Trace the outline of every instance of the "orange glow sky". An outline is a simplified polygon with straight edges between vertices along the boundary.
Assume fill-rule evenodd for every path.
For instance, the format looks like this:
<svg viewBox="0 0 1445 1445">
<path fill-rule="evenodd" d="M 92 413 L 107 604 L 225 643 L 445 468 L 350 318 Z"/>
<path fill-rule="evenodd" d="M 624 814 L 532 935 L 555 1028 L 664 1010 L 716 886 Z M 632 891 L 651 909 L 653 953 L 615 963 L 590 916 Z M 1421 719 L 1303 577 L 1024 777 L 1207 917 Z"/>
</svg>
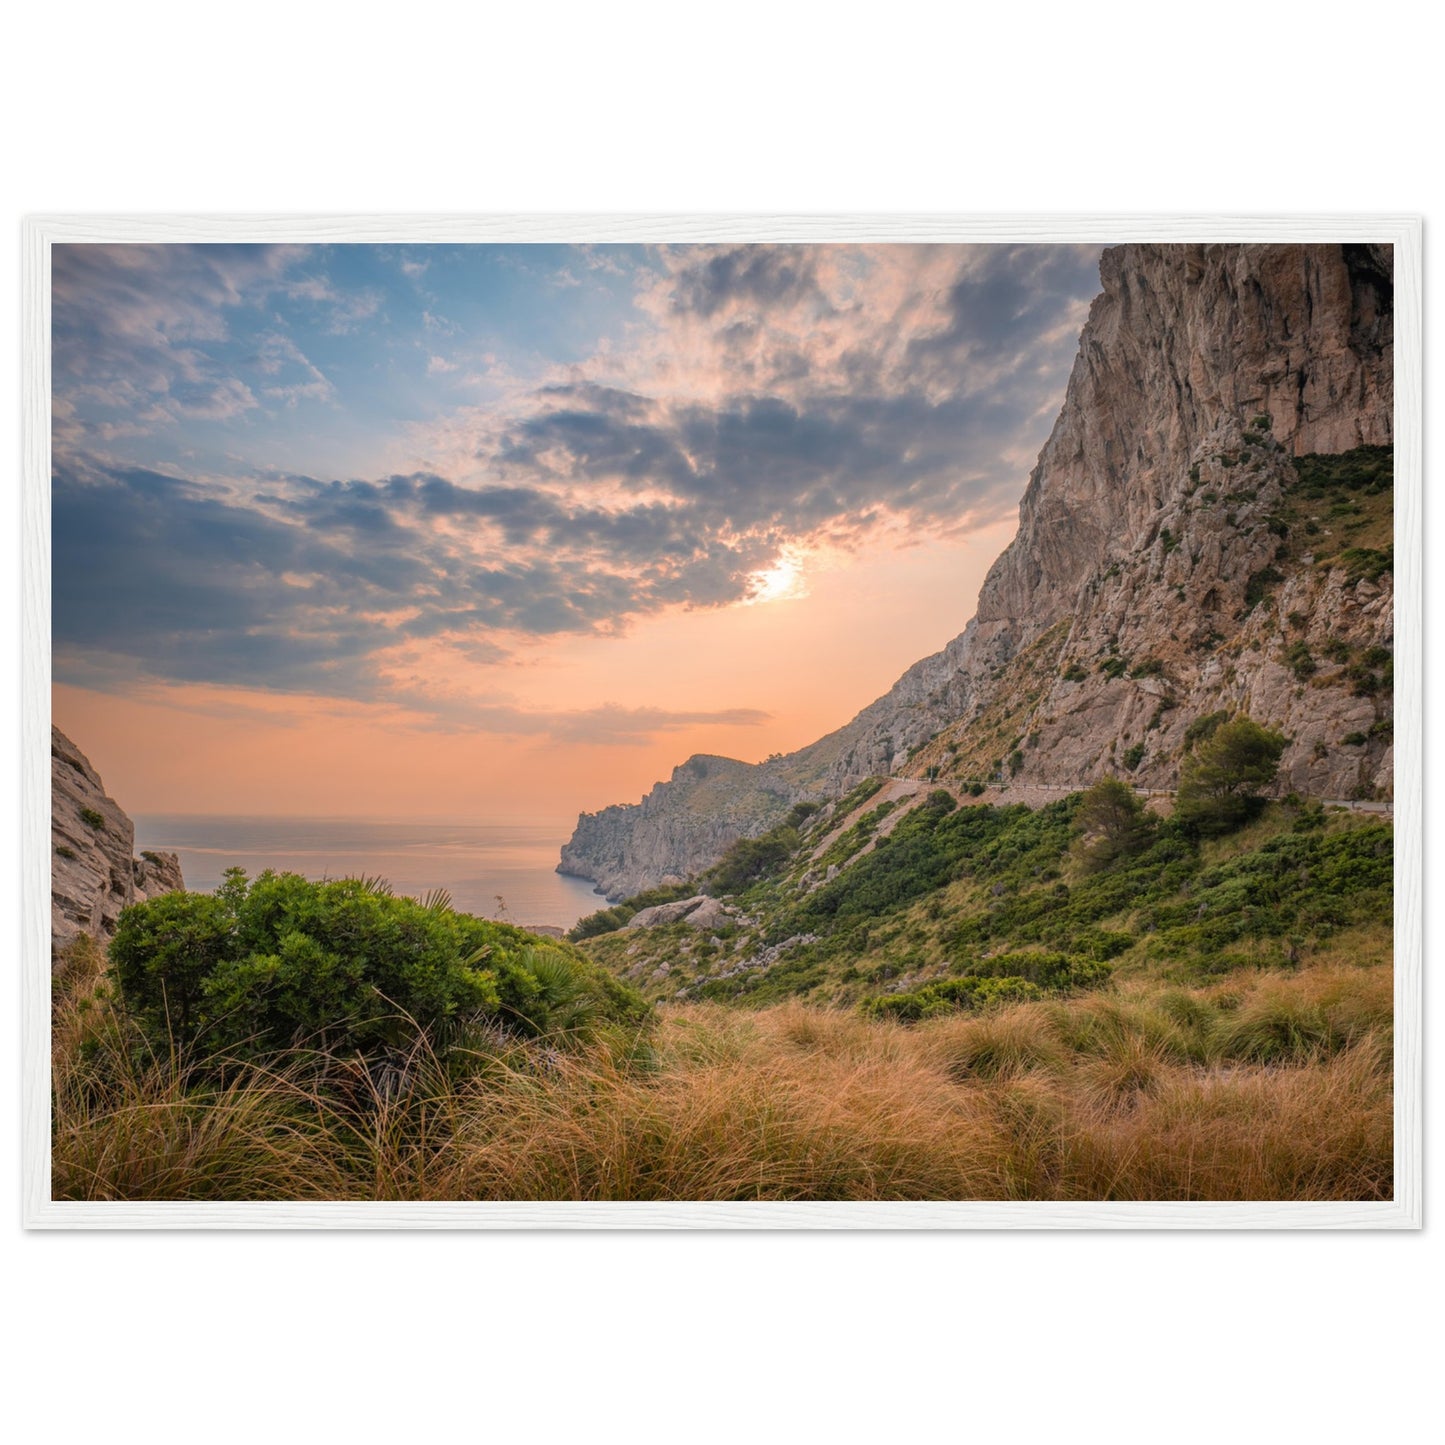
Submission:
<svg viewBox="0 0 1445 1445">
<path fill-rule="evenodd" d="M 572 822 L 578 812 L 638 797 L 694 751 L 755 760 L 799 747 L 845 723 L 910 665 L 963 630 L 985 571 L 1013 534 L 1018 497 L 1057 408 L 1097 269 L 1093 251 L 1045 247 L 303 248 L 151 247 L 57 251 L 55 277 L 54 715 L 130 811 Z"/>
</svg>

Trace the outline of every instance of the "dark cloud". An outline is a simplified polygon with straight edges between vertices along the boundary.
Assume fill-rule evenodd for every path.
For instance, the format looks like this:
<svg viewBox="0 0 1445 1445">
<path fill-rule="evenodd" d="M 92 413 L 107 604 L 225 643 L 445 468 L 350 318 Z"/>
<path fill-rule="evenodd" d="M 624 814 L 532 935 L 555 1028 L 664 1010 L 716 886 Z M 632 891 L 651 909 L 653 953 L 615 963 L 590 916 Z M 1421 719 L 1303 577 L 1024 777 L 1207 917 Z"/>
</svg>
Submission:
<svg viewBox="0 0 1445 1445">
<path fill-rule="evenodd" d="M 1097 248 L 1017 246 L 980 248 L 981 262 L 970 268 L 949 287 L 945 301 L 947 320 L 943 328 L 910 340 L 907 354 L 912 362 L 942 359 L 957 365 L 965 363 L 1010 362 L 1030 353 L 1029 341 L 1053 331 L 1080 298 L 1097 292 Z"/>
<path fill-rule="evenodd" d="M 566 520 L 612 542 L 656 548 L 670 541 L 702 545 L 716 533 L 778 528 L 798 537 L 857 520 L 861 514 L 883 506 L 911 525 L 933 527 L 994 518 L 1018 497 L 1018 467 L 1001 458 L 1039 404 L 1037 393 L 1015 390 L 1002 394 L 945 397 L 936 401 L 915 394 L 817 397 L 801 405 L 775 397 L 746 397 L 722 406 L 681 405 L 663 421 L 637 421 L 631 406 L 615 414 L 597 406 L 582 419 L 572 410 L 535 415 L 505 438 L 496 466 L 511 478 L 543 478 L 554 483 L 617 483 L 670 493 L 678 505 L 638 509 L 619 515 L 579 512 Z M 465 494 L 458 507 L 505 510 L 541 529 L 564 521 L 546 503 L 524 502 L 524 487 Z"/>
<path fill-rule="evenodd" d="M 888 304 L 867 309 L 868 257 L 840 284 L 821 248 L 752 246 L 688 252 L 670 274 L 662 314 L 702 356 L 703 384 L 674 388 L 582 379 L 536 389 L 474 442 L 479 480 L 468 486 L 434 472 L 335 481 L 294 474 L 210 484 L 178 472 L 112 464 L 57 444 L 53 515 L 56 675 L 93 675 L 107 657 L 121 673 L 374 699 L 402 695 L 378 668 L 378 653 L 398 645 L 443 638 L 473 663 L 498 659 L 505 636 L 611 632 L 662 608 L 737 603 L 786 546 L 826 540 L 853 546 L 886 518 L 914 534 L 938 535 L 998 520 L 1015 507 L 1027 463 L 1063 390 L 1084 302 L 1096 292 L 1096 251 L 1069 247 L 918 248 L 889 274 Z M 79 385 L 92 344 L 109 358 L 97 374 L 118 375 L 117 358 L 133 357 L 137 396 L 162 394 L 169 409 L 211 406 L 227 381 L 178 361 L 174 341 L 214 325 L 216 309 L 278 282 L 294 257 L 188 253 L 164 272 L 176 287 L 157 286 L 149 256 L 58 257 L 57 364 Z M 620 736 L 633 724 L 608 715 L 585 724 Z M 304 368 L 279 342 L 267 342 L 276 364 Z M 169 369 L 145 379 L 163 352 Z"/>
<path fill-rule="evenodd" d="M 732 304 L 737 302 L 762 311 L 804 298 L 816 301 L 823 310 L 832 309 L 817 282 L 816 248 L 754 244 L 711 250 L 704 249 L 699 258 L 676 272 L 671 306 L 678 312 L 693 312 L 707 319 Z"/>
</svg>

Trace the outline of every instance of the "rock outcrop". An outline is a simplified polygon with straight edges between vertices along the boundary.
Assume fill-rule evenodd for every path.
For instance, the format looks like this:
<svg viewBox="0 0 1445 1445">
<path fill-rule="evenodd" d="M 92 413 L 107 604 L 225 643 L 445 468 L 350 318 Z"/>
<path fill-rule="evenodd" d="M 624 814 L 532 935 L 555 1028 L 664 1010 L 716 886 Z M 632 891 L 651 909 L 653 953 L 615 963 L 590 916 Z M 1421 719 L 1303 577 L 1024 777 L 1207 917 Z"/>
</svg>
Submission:
<svg viewBox="0 0 1445 1445">
<path fill-rule="evenodd" d="M 739 915 L 720 900 L 703 895 L 696 895 L 689 898 L 641 909 L 624 926 L 630 929 L 642 929 L 663 926 L 682 921 L 701 931 L 712 931 L 738 920 Z"/>
<path fill-rule="evenodd" d="M 113 933 L 123 907 L 184 887 L 178 856 L 173 853 L 148 851 L 134 856 L 134 823 L 107 793 L 101 780 L 87 758 L 57 727 L 52 730 L 52 954 L 58 953 L 83 934 L 104 943 Z"/>
<path fill-rule="evenodd" d="M 1053 787 L 1083 785 L 1115 771 L 1158 790 L 1174 786 L 1190 723 L 1207 713 L 1244 711 L 1292 739 L 1281 765 L 1284 787 L 1332 798 L 1388 798 L 1392 792 L 1392 588 L 1388 479 L 1371 487 L 1368 506 L 1300 485 L 1311 460 L 1393 443 L 1393 292 L 1390 248 L 1376 246 L 1127 245 L 1104 252 L 1101 294 L 1092 304 L 1061 412 L 1022 497 L 1018 535 L 990 570 L 967 629 L 837 732 L 792 755 L 750 768 L 722 759 L 691 760 L 638 804 L 582 817 L 561 869 L 595 880 L 613 897 L 699 872 L 737 838 L 771 827 L 795 800 L 835 798 L 862 778 L 882 774 Z M 727 785 L 701 789 L 692 769 L 700 762 Z M 1361 453 L 1363 466 L 1388 469 L 1388 453 Z"/>
</svg>

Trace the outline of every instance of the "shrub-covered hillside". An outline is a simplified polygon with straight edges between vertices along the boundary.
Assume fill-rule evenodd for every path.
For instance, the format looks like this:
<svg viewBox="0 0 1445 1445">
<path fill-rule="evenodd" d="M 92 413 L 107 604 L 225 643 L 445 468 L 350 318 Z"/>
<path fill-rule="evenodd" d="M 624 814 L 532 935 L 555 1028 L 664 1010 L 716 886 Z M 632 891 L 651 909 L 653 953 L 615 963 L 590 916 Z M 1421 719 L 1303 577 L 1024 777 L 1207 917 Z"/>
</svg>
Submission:
<svg viewBox="0 0 1445 1445">
<path fill-rule="evenodd" d="M 871 806 L 863 792 L 805 826 L 777 830 L 789 847 L 784 860 L 725 895 L 726 921 L 700 930 L 683 919 L 651 927 L 625 926 L 630 903 L 614 908 L 607 933 L 586 919 L 579 928 L 586 952 L 655 999 L 764 1003 L 795 997 L 912 1017 L 939 1008 L 1073 991 L 1142 972 L 1193 982 L 1252 967 L 1295 968 L 1348 933 L 1387 958 L 1391 914 L 1393 838 L 1389 822 L 1301 801 L 1249 805 L 1250 820 L 1221 836 L 1146 812 L 1128 789 L 1127 795 L 1121 845 L 1109 845 L 1108 822 L 1094 817 L 1099 789 L 1038 807 L 964 804 L 942 788 Z M 715 880 L 731 871 L 728 858 L 698 887 L 722 894 Z"/>
</svg>

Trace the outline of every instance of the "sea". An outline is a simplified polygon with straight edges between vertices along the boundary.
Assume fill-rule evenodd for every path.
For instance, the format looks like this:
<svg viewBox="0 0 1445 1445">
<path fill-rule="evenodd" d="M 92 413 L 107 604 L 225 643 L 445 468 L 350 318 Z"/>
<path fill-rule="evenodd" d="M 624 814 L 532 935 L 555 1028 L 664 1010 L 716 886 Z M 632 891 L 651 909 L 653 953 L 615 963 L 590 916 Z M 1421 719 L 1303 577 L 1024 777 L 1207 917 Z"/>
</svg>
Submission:
<svg viewBox="0 0 1445 1445">
<path fill-rule="evenodd" d="M 550 825 L 420 823 L 261 817 L 143 814 L 135 816 L 136 848 L 177 852 L 188 890 L 210 892 L 222 882 L 225 870 L 238 865 L 252 878 L 267 868 L 298 873 L 315 880 L 357 877 L 384 878 L 397 893 L 420 897 L 438 888 L 448 891 L 457 910 L 510 923 L 568 929 L 581 917 L 607 905 L 589 882 L 555 873 L 559 851 L 568 834 Z"/>
</svg>

